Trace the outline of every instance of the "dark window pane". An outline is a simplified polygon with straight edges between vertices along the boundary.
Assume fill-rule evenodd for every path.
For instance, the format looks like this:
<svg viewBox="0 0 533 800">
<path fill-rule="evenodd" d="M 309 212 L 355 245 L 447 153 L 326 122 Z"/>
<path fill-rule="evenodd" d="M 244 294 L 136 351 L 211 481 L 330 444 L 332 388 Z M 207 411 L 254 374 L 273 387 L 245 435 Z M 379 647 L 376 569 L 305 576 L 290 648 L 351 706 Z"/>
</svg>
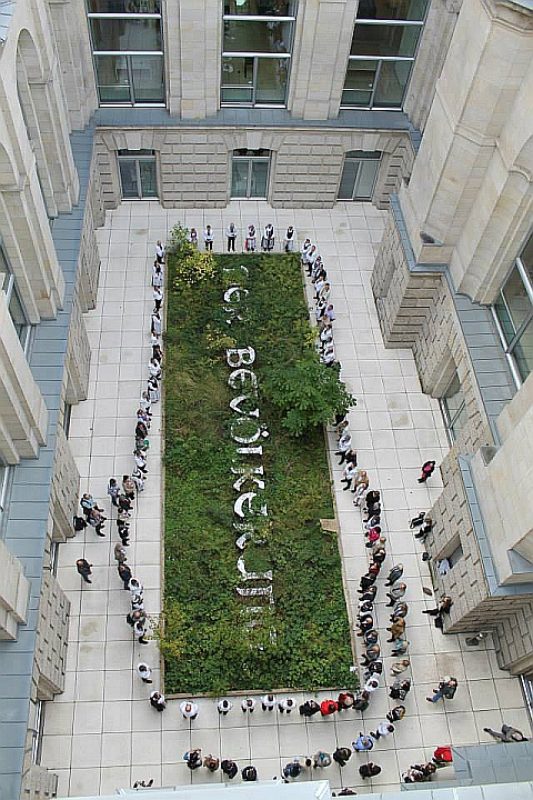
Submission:
<svg viewBox="0 0 533 800">
<path fill-rule="evenodd" d="M 272 21 L 268 22 L 256 21 L 233 20 L 224 22 L 224 31 L 223 48 L 224 52 L 277 53 L 290 53 L 291 43 L 292 22 L 278 22 Z"/>
<path fill-rule="evenodd" d="M 255 161 L 251 160 L 251 167 L 250 197 L 259 198 L 266 198 L 267 194 L 267 187 L 269 163 L 265 161 Z"/>
<path fill-rule="evenodd" d="M 346 159 L 353 158 L 363 160 L 380 160 L 382 154 L 381 151 L 367 151 L 356 150 L 352 151 L 348 151 L 345 155 Z"/>
<path fill-rule="evenodd" d="M 141 196 L 147 198 L 153 198 L 158 196 L 157 190 L 156 169 L 156 163 L 155 159 L 145 160 L 139 159 L 139 167 L 141 186 Z"/>
<path fill-rule="evenodd" d="M 348 64 L 343 95 L 342 96 L 342 105 L 361 106 L 368 106 L 370 105 L 378 63 L 377 61 L 366 60 L 354 61 L 350 60 Z"/>
<path fill-rule="evenodd" d="M 259 58 L 257 61 L 257 81 L 255 102 L 259 104 L 276 104 L 281 105 L 285 104 L 286 89 L 288 77 L 289 59 L 265 58 Z"/>
<path fill-rule="evenodd" d="M 222 86 L 221 97 L 222 102 L 252 103 L 253 99 L 253 87 L 254 59 L 250 57 L 224 57 L 222 60 L 222 69 L 221 84 Z"/>
<path fill-rule="evenodd" d="M 359 162 L 354 160 L 345 160 L 338 195 L 338 199 L 343 200 L 352 200 L 356 181 L 359 169 Z"/>
<path fill-rule="evenodd" d="M 94 51 L 157 51 L 161 50 L 160 20 L 148 18 L 130 19 L 90 18 L 90 24 Z"/>
<path fill-rule="evenodd" d="M 10 273 L 8 262 L 2 247 L 0 247 L 0 290 L 6 290 Z"/>
<path fill-rule="evenodd" d="M 380 68 L 379 77 L 375 92 L 373 106 L 378 107 L 399 108 L 402 104 L 406 87 L 412 66 L 412 62 L 398 61 L 383 61 Z"/>
<path fill-rule="evenodd" d="M 379 165 L 379 161 L 374 160 L 370 161 L 369 160 L 360 162 L 359 172 L 354 197 L 355 200 L 369 200 L 371 199 Z"/>
<path fill-rule="evenodd" d="M 234 159 L 232 163 L 232 174 L 231 197 L 247 197 L 248 186 L 249 160 L 245 159 Z"/>
<path fill-rule="evenodd" d="M 134 102 L 139 103 L 164 103 L 165 97 L 163 75 L 163 56 L 139 55 L 131 55 L 131 65 L 133 85 Z"/>
<path fill-rule="evenodd" d="M 160 0 L 88 0 L 88 9 L 90 13 L 161 13 L 161 4 Z"/>
<path fill-rule="evenodd" d="M 350 55 L 389 56 L 414 56 L 419 36 L 422 29 L 421 26 L 355 24 Z"/>
<path fill-rule="evenodd" d="M 532 234 L 524 247 L 520 256 L 522 262 L 526 271 L 530 278 L 533 282 L 533 234 Z"/>
<path fill-rule="evenodd" d="M 138 186 L 137 173 L 137 162 L 134 160 L 119 160 L 119 167 L 122 191 L 122 197 L 126 199 L 140 198 L 140 187 Z"/>
<path fill-rule="evenodd" d="M 427 6 L 427 0 L 360 0 L 357 15 L 358 19 L 383 19 L 420 21 L 424 19 L 425 13 Z"/>
<path fill-rule="evenodd" d="M 101 102 L 117 103 L 124 102 L 128 103 L 131 102 L 131 96 L 128 73 L 127 60 L 125 56 L 95 56 L 95 61 L 99 94 Z"/>
<path fill-rule="evenodd" d="M 515 358 L 522 380 L 525 381 L 528 376 L 533 369 L 533 321 L 528 324 L 516 345 L 513 349 L 512 353 Z"/>
<path fill-rule="evenodd" d="M 15 288 L 13 288 L 9 304 L 9 312 L 20 340 L 22 339 L 25 333 L 25 329 L 27 328 L 27 319 Z"/>
<path fill-rule="evenodd" d="M 515 333 L 520 327 L 530 315 L 533 309 L 532 305 L 521 277 L 516 266 L 511 273 L 504 286 L 502 291 L 507 307 L 507 311 L 510 316 Z"/>
<path fill-rule="evenodd" d="M 296 9 L 296 3 L 291 0 L 225 0 L 224 5 L 224 14 L 260 16 L 294 16 Z"/>
</svg>

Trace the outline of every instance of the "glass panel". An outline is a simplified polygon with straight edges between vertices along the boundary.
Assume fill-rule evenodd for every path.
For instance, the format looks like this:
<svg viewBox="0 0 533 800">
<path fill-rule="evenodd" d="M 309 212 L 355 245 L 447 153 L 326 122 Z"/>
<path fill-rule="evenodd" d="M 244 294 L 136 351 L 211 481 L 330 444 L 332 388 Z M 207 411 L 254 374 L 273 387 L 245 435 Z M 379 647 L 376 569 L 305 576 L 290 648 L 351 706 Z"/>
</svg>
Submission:
<svg viewBox="0 0 533 800">
<path fill-rule="evenodd" d="M 222 60 L 222 73 L 221 82 L 222 86 L 221 95 L 222 102 L 232 102 L 253 103 L 253 81 L 254 59 L 250 57 L 224 57 Z"/>
<path fill-rule="evenodd" d="M 255 99 L 256 104 L 274 104 L 281 105 L 285 104 L 287 81 L 288 81 L 289 59 L 265 58 L 257 58 L 257 81 Z"/>
<path fill-rule="evenodd" d="M 156 152 L 152 149 L 142 149 L 136 150 L 120 149 L 117 151 L 119 156 L 129 156 L 134 158 L 138 158 L 142 156 L 154 156 Z"/>
<path fill-rule="evenodd" d="M 27 319 L 15 288 L 14 287 L 9 304 L 9 312 L 18 335 L 19 339 L 25 338 L 25 333 L 27 326 Z"/>
<path fill-rule="evenodd" d="M 516 345 L 513 349 L 512 353 L 515 358 L 520 375 L 524 382 L 533 369 L 533 319 L 527 326 Z"/>
<path fill-rule="evenodd" d="M 223 48 L 224 52 L 290 53 L 291 42 L 292 22 L 260 21 L 224 20 L 224 29 Z"/>
<path fill-rule="evenodd" d="M 121 55 L 115 55 L 113 56 L 95 56 L 95 61 L 99 93 L 101 102 L 131 102 L 131 97 L 126 57 Z"/>
<path fill-rule="evenodd" d="M 7 260 L 3 248 L 0 247 L 0 290 L 7 291 L 8 281 L 8 276 L 10 275 L 10 271 Z"/>
<path fill-rule="evenodd" d="M 401 107 L 406 87 L 413 62 L 397 61 L 382 61 L 379 76 L 379 78 L 374 96 L 373 105 L 376 107 Z"/>
<path fill-rule="evenodd" d="M 521 254 L 520 258 L 526 271 L 530 278 L 533 282 L 533 233 L 529 238 Z"/>
<path fill-rule="evenodd" d="M 502 293 L 507 305 L 507 312 L 510 317 L 514 332 L 517 332 L 520 327 L 526 320 L 533 310 L 532 305 L 521 277 L 516 267 L 515 267 L 506 282 L 502 290 Z"/>
<path fill-rule="evenodd" d="M 377 61 L 369 60 L 349 60 L 344 87 L 345 91 L 342 97 L 342 104 L 366 106 L 370 106 L 378 63 Z"/>
<path fill-rule="evenodd" d="M 88 12 L 97 13 L 161 13 L 161 4 L 160 0 L 88 0 Z"/>
<path fill-rule="evenodd" d="M 353 158 L 361 160 L 380 160 L 382 154 L 381 151 L 367 151 L 356 150 L 352 151 L 348 151 L 345 155 L 346 158 Z"/>
<path fill-rule="evenodd" d="M 350 160 L 346 159 L 344 163 L 342 175 L 338 195 L 338 200 L 352 200 L 355 183 L 359 167 L 359 162 L 355 160 Z"/>
<path fill-rule="evenodd" d="M 364 160 L 360 162 L 360 166 L 354 199 L 367 200 L 371 199 L 375 181 L 379 165 L 379 161 Z"/>
<path fill-rule="evenodd" d="M 357 15 L 358 19 L 381 19 L 404 20 L 423 20 L 424 18 L 427 5 L 427 0 L 360 0 Z"/>
<path fill-rule="evenodd" d="M 457 373 L 454 377 L 446 390 L 443 398 L 450 420 L 454 418 L 462 405 L 464 405 L 464 398 Z"/>
<path fill-rule="evenodd" d="M 394 56 L 413 56 L 415 52 L 422 26 L 386 25 L 359 25 L 355 24 L 351 50 L 351 55 Z"/>
<path fill-rule="evenodd" d="M 149 159 L 143 160 L 139 159 L 139 166 L 141 185 L 141 193 L 143 198 L 153 198 L 158 196 L 157 190 L 156 167 L 156 163 L 155 159 Z"/>
<path fill-rule="evenodd" d="M 98 18 L 89 18 L 92 37 L 93 49 L 97 51 L 157 51 L 161 50 L 160 20 L 150 18 L 128 19 Z"/>
<path fill-rule="evenodd" d="M 246 15 L 257 16 L 294 16 L 296 4 L 290 0 L 225 0 L 224 5 L 224 14 Z"/>
<path fill-rule="evenodd" d="M 269 161 L 251 161 L 251 176 L 250 197 L 265 198 L 267 197 L 267 186 L 269 166 Z"/>
<path fill-rule="evenodd" d="M 122 197 L 126 199 L 139 198 L 140 194 L 137 179 L 137 162 L 134 160 L 123 160 L 119 159 L 119 166 L 122 191 Z"/>
<path fill-rule="evenodd" d="M 250 160 L 245 159 L 233 159 L 232 164 L 232 174 L 231 197 L 247 197 L 248 185 L 248 177 Z"/>
<path fill-rule="evenodd" d="M 130 55 L 133 86 L 134 102 L 139 103 L 163 103 L 165 99 L 163 72 L 163 56 L 156 55 L 152 56 Z"/>
</svg>

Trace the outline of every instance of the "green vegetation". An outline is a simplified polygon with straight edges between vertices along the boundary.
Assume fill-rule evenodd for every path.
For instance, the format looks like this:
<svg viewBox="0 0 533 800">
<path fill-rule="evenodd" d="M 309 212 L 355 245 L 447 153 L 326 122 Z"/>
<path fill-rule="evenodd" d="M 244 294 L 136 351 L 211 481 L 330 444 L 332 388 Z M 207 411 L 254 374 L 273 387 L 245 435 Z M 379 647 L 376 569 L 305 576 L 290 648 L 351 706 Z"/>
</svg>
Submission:
<svg viewBox="0 0 533 800">
<path fill-rule="evenodd" d="M 335 371 L 317 363 L 304 299 L 298 258 L 291 256 L 217 256 L 197 268 L 184 236 L 179 230 L 173 234 L 178 243 L 168 259 L 168 309 L 165 358 L 165 457 L 166 479 L 165 533 L 165 612 L 160 644 L 165 660 L 165 693 L 221 692 L 232 689 L 311 688 L 354 685 L 350 639 L 336 536 L 321 530 L 319 519 L 334 516 L 321 423 L 350 401 Z M 228 404 L 239 392 L 229 388 L 225 348 L 249 346 L 257 351 L 253 369 L 258 378 L 260 419 L 271 435 L 262 441 L 265 488 L 257 499 L 268 505 L 268 517 L 254 517 L 255 537 L 265 543 L 248 542 L 244 555 L 248 572 L 272 569 L 275 605 L 266 608 L 257 627 L 249 628 L 236 588 L 244 583 L 238 572 L 234 504 L 239 493 L 232 486 L 237 476 L 230 471 L 240 458 L 230 435 L 230 423 L 238 417 Z M 222 294 L 237 278 L 250 291 L 238 306 L 243 321 L 228 325 Z M 250 270 L 247 280 L 238 268 L 242 263 Z M 244 426 L 239 426 L 239 435 L 246 435 Z M 252 489 L 248 481 L 241 492 Z"/>
</svg>

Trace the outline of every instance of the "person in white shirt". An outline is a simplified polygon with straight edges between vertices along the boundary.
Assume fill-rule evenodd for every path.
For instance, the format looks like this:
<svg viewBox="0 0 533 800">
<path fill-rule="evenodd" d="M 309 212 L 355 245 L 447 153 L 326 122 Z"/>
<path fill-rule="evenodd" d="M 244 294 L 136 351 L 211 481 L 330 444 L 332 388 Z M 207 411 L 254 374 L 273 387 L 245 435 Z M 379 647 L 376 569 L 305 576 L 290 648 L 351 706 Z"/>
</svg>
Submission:
<svg viewBox="0 0 533 800">
<path fill-rule="evenodd" d="M 266 694 L 261 697 L 262 709 L 264 711 L 269 710 L 267 711 L 272 711 L 275 707 L 276 702 L 274 696 L 271 694 Z"/>
<path fill-rule="evenodd" d="M 371 694 L 379 688 L 379 681 L 377 677 L 373 676 L 368 679 L 363 688 L 363 690 Z"/>
<path fill-rule="evenodd" d="M 131 596 L 131 605 L 133 611 L 138 610 L 144 610 L 144 602 L 142 594 L 135 594 Z"/>
<path fill-rule="evenodd" d="M 348 462 L 343 470 L 341 482 L 345 484 L 343 491 L 349 490 L 352 484 L 353 479 L 358 475 L 359 471 L 356 465 L 352 463 Z"/>
<path fill-rule="evenodd" d="M 237 230 L 233 222 L 228 225 L 226 229 L 227 245 L 227 252 L 235 252 L 235 243 L 237 236 Z"/>
<path fill-rule="evenodd" d="M 157 711 L 162 712 L 166 707 L 166 702 L 165 698 L 163 694 L 157 691 L 153 691 L 150 696 L 150 703 Z"/>
<path fill-rule="evenodd" d="M 306 264 L 305 259 L 306 254 L 309 249 L 310 249 L 311 245 L 311 240 L 308 238 L 306 238 L 303 243 L 300 251 L 301 257 L 301 262 L 303 267 Z"/>
<path fill-rule="evenodd" d="M 273 250 L 275 241 L 274 232 L 274 227 L 270 223 L 265 226 L 263 234 L 261 241 L 261 247 L 264 252 L 270 252 Z"/>
<path fill-rule="evenodd" d="M 164 261 L 165 253 L 165 248 L 161 241 L 158 240 L 156 244 L 156 257 L 158 261 L 160 263 Z"/>
<path fill-rule="evenodd" d="M 230 700 L 226 699 L 220 699 L 217 704 L 217 709 L 220 715 L 226 715 L 230 711 L 233 706 Z"/>
<path fill-rule="evenodd" d="M 288 226 L 284 239 L 284 248 L 286 253 L 291 253 L 294 249 L 294 245 L 295 231 L 293 226 Z"/>
<path fill-rule="evenodd" d="M 152 270 L 152 278 L 151 282 L 153 288 L 162 288 L 164 279 L 162 265 L 155 260 Z"/>
<path fill-rule="evenodd" d="M 241 708 L 244 714 L 245 712 L 253 713 L 256 705 L 256 699 L 250 697 L 244 698 L 241 702 Z"/>
<path fill-rule="evenodd" d="M 141 583 L 136 578 L 132 577 L 128 583 L 128 588 L 131 595 L 143 595 L 143 587 Z"/>
<path fill-rule="evenodd" d="M 290 714 L 296 706 L 295 700 L 292 698 L 285 698 L 278 702 L 278 708 L 281 713 L 285 713 Z"/>
<path fill-rule="evenodd" d="M 205 249 L 211 252 L 213 248 L 214 236 L 211 226 L 207 225 L 204 231 L 204 239 Z"/>
<path fill-rule="evenodd" d="M 180 705 L 180 710 L 185 720 L 186 719 L 195 720 L 198 715 L 199 708 L 197 704 L 191 701 L 183 701 Z"/>
<path fill-rule="evenodd" d="M 151 333 L 160 336 L 162 332 L 162 325 L 159 311 L 153 311 L 151 318 Z"/>
<path fill-rule="evenodd" d="M 303 257 L 304 263 L 306 267 L 308 275 L 311 276 L 313 267 L 318 256 L 318 252 L 315 245 L 310 245 L 312 246 L 308 249 Z"/>
<path fill-rule="evenodd" d="M 377 740 L 382 737 L 385 737 L 394 733 L 394 727 L 391 723 L 387 721 L 382 721 L 376 728 L 376 732 L 370 732 L 370 736 Z"/>
<path fill-rule="evenodd" d="M 153 292 L 154 307 L 156 311 L 160 311 L 163 299 L 163 293 L 160 287 L 154 287 Z"/>
<path fill-rule="evenodd" d="M 151 684 L 152 682 L 151 678 L 152 674 L 152 671 L 149 665 L 141 661 L 137 666 L 137 673 L 143 682 Z"/>
</svg>

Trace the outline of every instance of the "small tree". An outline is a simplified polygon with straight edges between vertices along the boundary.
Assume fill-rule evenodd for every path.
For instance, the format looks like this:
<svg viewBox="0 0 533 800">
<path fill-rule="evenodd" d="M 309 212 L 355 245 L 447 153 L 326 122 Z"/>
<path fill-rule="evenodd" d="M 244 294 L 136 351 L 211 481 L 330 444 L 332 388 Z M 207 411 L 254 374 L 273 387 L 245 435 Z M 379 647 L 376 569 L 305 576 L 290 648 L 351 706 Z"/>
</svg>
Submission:
<svg viewBox="0 0 533 800">
<path fill-rule="evenodd" d="M 175 257 L 174 274 L 174 288 L 179 289 L 196 285 L 202 281 L 213 277 L 216 272 L 216 264 L 212 252 L 200 252 L 189 240 L 189 229 L 178 223 L 171 230 L 167 244 L 167 253 Z"/>
<path fill-rule="evenodd" d="M 264 388 L 273 403 L 283 412 L 282 425 L 292 435 L 297 437 L 303 435 L 307 429 L 332 421 L 336 414 L 356 405 L 356 400 L 347 390 L 345 385 L 339 378 L 337 370 L 321 363 L 314 352 L 309 352 L 292 366 L 280 365 L 270 368 L 268 376 L 264 381 Z"/>
</svg>

